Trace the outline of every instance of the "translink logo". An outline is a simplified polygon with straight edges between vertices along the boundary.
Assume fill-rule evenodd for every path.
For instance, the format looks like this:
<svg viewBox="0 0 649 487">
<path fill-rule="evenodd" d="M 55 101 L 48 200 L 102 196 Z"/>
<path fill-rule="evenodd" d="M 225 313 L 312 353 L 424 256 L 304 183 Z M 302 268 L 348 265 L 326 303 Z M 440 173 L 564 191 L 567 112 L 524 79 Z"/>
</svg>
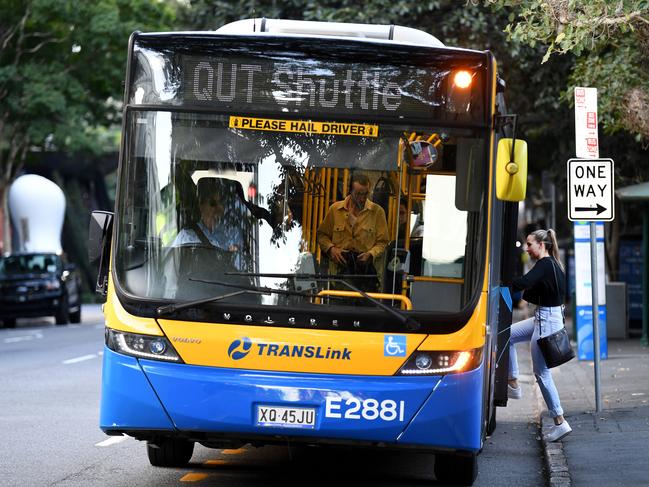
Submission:
<svg viewBox="0 0 649 487">
<path fill-rule="evenodd" d="M 248 355 L 254 344 L 253 353 L 256 351 L 257 356 L 276 357 L 289 357 L 311 359 L 334 360 L 351 360 L 351 351 L 346 347 L 342 349 L 312 345 L 292 345 L 273 343 L 258 342 L 253 344 L 247 336 L 233 341 L 228 348 L 228 355 L 234 360 L 239 360 Z"/>
</svg>

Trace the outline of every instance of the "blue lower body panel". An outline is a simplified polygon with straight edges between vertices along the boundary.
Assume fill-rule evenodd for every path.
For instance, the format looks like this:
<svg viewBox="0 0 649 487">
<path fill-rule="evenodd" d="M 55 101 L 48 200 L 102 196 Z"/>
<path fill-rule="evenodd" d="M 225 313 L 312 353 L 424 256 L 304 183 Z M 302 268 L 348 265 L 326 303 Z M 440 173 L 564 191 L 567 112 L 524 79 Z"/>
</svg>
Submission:
<svg viewBox="0 0 649 487">
<path fill-rule="evenodd" d="M 102 425 L 123 425 L 123 429 L 171 429 L 185 434 L 198 433 L 240 437 L 265 435 L 342 441 L 381 442 L 390 446 L 415 445 L 430 449 L 441 448 L 476 452 L 481 447 L 482 368 L 458 375 L 423 377 L 382 377 L 268 372 L 195 366 L 131 359 L 106 350 L 104 362 L 104 384 L 101 419 Z M 311 426 L 281 427 L 260 424 L 259 407 L 312 408 L 315 412 L 315 424 Z"/>
<path fill-rule="evenodd" d="M 102 381 L 102 392 L 100 412 L 100 427 L 104 430 L 135 430 L 139 429 L 150 430 L 173 430 L 173 425 L 143 372 L 137 359 L 116 353 L 104 346 Z"/>
</svg>

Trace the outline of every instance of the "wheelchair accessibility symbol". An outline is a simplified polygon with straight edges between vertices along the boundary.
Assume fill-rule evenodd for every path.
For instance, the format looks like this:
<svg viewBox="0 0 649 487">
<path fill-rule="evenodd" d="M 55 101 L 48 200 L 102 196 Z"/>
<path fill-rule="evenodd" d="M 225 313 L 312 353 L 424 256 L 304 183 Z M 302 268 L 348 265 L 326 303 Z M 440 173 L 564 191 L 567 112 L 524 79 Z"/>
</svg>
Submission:
<svg viewBox="0 0 649 487">
<path fill-rule="evenodd" d="M 405 357 L 407 348 L 406 343 L 407 337 L 400 335 L 384 335 L 384 356 L 395 357 Z"/>
</svg>

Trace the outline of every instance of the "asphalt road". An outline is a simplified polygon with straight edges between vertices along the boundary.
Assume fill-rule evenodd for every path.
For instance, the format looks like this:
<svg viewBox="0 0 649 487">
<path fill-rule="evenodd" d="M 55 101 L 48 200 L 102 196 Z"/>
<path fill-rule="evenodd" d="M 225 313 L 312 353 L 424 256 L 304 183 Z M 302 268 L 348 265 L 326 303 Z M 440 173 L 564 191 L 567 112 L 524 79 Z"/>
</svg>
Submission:
<svg viewBox="0 0 649 487">
<path fill-rule="evenodd" d="M 257 448 L 247 447 L 237 450 L 213 450 L 197 445 L 190 466 L 180 469 L 159 469 L 149 465 L 144 444 L 127 437 L 106 437 L 98 427 L 103 336 L 103 319 L 98 306 L 84 307 L 81 325 L 54 326 L 52 319 L 20 320 L 16 329 L 0 329 L 0 486 L 164 486 L 192 484 L 200 486 L 333 485 L 411 486 L 436 485 L 432 471 L 434 459 L 433 455 L 287 446 Z M 522 379 L 525 395 L 523 401 L 511 401 L 508 408 L 498 410 L 498 429 L 487 441 L 479 458 L 480 472 L 475 486 L 546 486 L 537 422 L 538 406 L 533 400 L 530 375 Z M 520 353 L 522 359 L 530 354 Z M 527 364 L 521 363 L 523 372 Z"/>
</svg>

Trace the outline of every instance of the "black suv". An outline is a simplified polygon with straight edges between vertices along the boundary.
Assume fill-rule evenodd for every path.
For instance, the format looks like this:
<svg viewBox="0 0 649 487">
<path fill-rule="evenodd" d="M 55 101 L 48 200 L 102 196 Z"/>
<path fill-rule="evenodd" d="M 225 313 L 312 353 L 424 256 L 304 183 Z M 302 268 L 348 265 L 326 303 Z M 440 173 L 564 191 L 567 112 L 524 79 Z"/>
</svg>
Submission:
<svg viewBox="0 0 649 487">
<path fill-rule="evenodd" d="M 54 315 L 57 324 L 79 323 L 81 319 L 81 279 L 75 265 L 64 262 L 61 256 L 53 253 L 21 253 L 6 255 L 0 259 L 0 319 L 6 328 L 15 327 L 16 318 Z"/>
</svg>

